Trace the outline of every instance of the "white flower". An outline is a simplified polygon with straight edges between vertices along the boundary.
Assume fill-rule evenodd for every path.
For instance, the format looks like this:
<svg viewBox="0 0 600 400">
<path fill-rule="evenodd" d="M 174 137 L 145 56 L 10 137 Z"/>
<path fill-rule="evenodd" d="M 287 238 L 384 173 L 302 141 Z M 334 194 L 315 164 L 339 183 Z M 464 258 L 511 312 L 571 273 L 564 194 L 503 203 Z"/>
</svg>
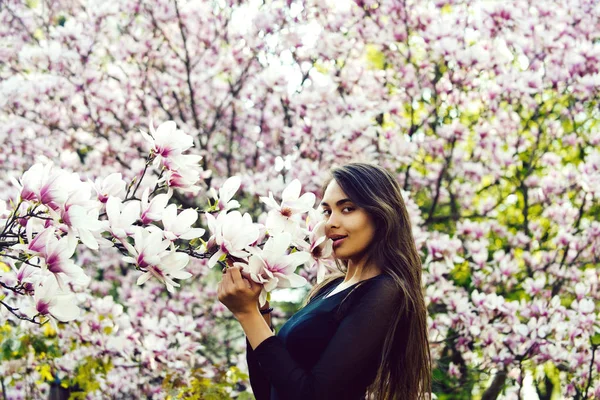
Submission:
<svg viewBox="0 0 600 400">
<path fill-rule="evenodd" d="M 251 216 L 247 213 L 242 216 L 239 211 L 234 211 L 230 212 L 221 212 L 216 219 L 210 214 L 206 214 L 207 221 L 209 229 L 212 235 L 208 242 L 214 242 L 218 247 L 217 252 L 209 259 L 208 266 L 212 268 L 217 262 L 221 256 L 228 254 L 238 258 L 244 258 L 250 255 L 245 249 L 257 241 L 260 233 L 259 225 L 252 222 Z"/>
<path fill-rule="evenodd" d="M 60 290 L 56 281 L 52 276 L 48 276 L 35 286 L 34 298 L 34 305 L 23 309 L 24 312 L 30 319 L 37 315 L 41 315 L 51 317 L 50 321 L 56 329 L 56 323 L 52 318 L 62 322 L 67 322 L 75 319 L 80 315 L 80 310 L 77 304 L 76 298 L 74 294 Z"/>
<path fill-rule="evenodd" d="M 185 134 L 182 130 L 178 129 L 174 121 L 167 121 L 162 123 L 155 129 L 151 120 L 150 125 L 150 136 L 145 132 L 140 130 L 142 135 L 150 144 L 152 148 L 151 150 L 157 155 L 157 160 L 160 160 L 160 157 L 166 158 L 176 154 L 180 154 L 193 146 L 193 140 L 192 136 Z"/>
<path fill-rule="evenodd" d="M 60 288 L 66 291 L 67 287 L 63 278 L 68 278 L 68 282 L 80 285 L 88 285 L 91 279 L 86 275 L 81 267 L 76 264 L 71 258 L 74 254 L 77 242 L 73 243 L 68 237 L 64 237 L 59 240 L 52 234 L 47 236 L 45 245 L 42 256 L 42 269 L 47 270 L 53 274 Z"/>
<path fill-rule="evenodd" d="M 187 209 L 183 211 L 177 216 L 177 206 L 174 204 L 170 204 L 165 210 L 163 214 L 162 220 L 164 228 L 164 237 L 172 241 L 178 239 L 184 239 L 189 240 L 200 237 L 204 234 L 205 230 L 201 228 L 194 228 L 190 227 L 196 222 L 198 216 L 196 211 L 192 209 Z"/>
<path fill-rule="evenodd" d="M 234 263 L 235 266 L 241 267 L 244 271 L 249 273 L 255 282 L 265 285 L 259 299 L 262 306 L 265 302 L 267 293 L 276 288 L 302 287 L 307 283 L 306 279 L 296 274 L 295 271 L 298 266 L 307 262 L 311 257 L 311 253 L 303 252 L 287 253 L 292 239 L 290 233 L 282 233 L 268 239 L 262 251 L 256 251 L 249 259 L 248 264 L 242 263 Z"/>
<path fill-rule="evenodd" d="M 166 182 L 169 188 L 177 188 L 183 191 L 198 192 L 201 188 L 196 185 L 200 179 L 205 177 L 205 172 L 200 168 L 199 163 L 202 157 L 197 155 L 178 155 L 165 164 L 168 169 L 163 178 L 158 182 Z"/>
<path fill-rule="evenodd" d="M 234 176 L 227 179 L 223 184 L 219 190 L 218 195 L 213 194 L 213 196 L 217 202 L 217 209 L 226 211 L 232 209 L 239 208 L 240 206 L 239 202 L 235 200 L 232 200 L 232 198 L 239 188 L 241 184 L 241 178 L 238 176 Z"/>
<path fill-rule="evenodd" d="M 162 219 L 162 215 L 164 211 L 167 206 L 168 202 L 172 195 L 172 191 L 170 189 L 168 193 L 162 194 L 155 196 L 149 203 L 149 194 L 150 188 L 148 188 L 142 193 L 141 204 L 141 220 L 143 224 L 148 224 L 153 221 L 157 221 Z"/>
<path fill-rule="evenodd" d="M 96 192 L 98 200 L 105 204 L 110 196 L 122 198 L 125 196 L 126 190 L 126 182 L 122 178 L 121 173 L 113 173 L 104 178 L 98 178 L 94 181 L 93 185 Z"/>
<path fill-rule="evenodd" d="M 269 192 L 269 197 L 260 197 L 260 200 L 266 204 L 271 209 L 268 214 L 266 224 L 267 230 L 271 233 L 289 232 L 293 234 L 299 221 L 295 216 L 308 211 L 312 208 L 315 202 L 315 195 L 309 192 L 300 196 L 301 190 L 301 184 L 298 179 L 294 179 L 282 192 L 282 201 L 280 205 L 274 200 L 272 192 Z"/>
<path fill-rule="evenodd" d="M 186 279 L 192 276 L 189 272 L 182 270 L 189 262 L 189 255 L 176 252 L 176 248 L 171 244 L 171 251 L 166 251 L 170 243 L 168 240 L 162 240 L 162 233 L 158 230 L 151 232 L 141 229 L 136 230 L 134 238 L 135 242 L 135 247 L 124 241 L 123 244 L 134 257 L 125 257 L 122 259 L 126 262 L 135 264 L 146 272 L 138 278 L 137 283 L 140 286 L 153 276 L 164 284 L 169 292 L 173 292 L 175 287 L 180 287 L 173 279 Z"/>
<path fill-rule="evenodd" d="M 121 239 L 133 234 L 133 223 L 137 221 L 140 217 L 140 201 L 130 201 L 125 204 L 122 203 L 120 199 L 111 196 L 107 201 L 106 206 L 106 211 L 109 222 L 109 229 L 113 236 Z"/>
<path fill-rule="evenodd" d="M 313 259 L 313 265 L 317 264 L 317 283 L 320 283 L 324 278 L 326 274 L 330 269 L 328 263 L 322 261 L 332 256 L 333 250 L 333 241 L 327 238 L 325 231 L 325 221 L 319 221 L 314 227 L 309 236 L 310 248 L 310 253 Z"/>
</svg>

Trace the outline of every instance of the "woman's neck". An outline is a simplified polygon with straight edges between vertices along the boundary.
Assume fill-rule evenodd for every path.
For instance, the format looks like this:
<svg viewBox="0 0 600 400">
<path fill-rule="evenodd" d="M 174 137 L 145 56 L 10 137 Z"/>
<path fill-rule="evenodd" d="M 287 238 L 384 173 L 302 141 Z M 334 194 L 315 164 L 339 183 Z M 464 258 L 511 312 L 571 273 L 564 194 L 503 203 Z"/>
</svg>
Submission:
<svg viewBox="0 0 600 400">
<path fill-rule="evenodd" d="M 382 270 L 372 262 L 366 265 L 366 257 L 363 256 L 360 260 L 357 261 L 349 260 L 348 264 L 347 271 L 345 278 L 343 282 L 346 283 L 351 284 L 359 282 L 363 280 L 371 278 L 378 275 L 382 273 Z"/>
</svg>

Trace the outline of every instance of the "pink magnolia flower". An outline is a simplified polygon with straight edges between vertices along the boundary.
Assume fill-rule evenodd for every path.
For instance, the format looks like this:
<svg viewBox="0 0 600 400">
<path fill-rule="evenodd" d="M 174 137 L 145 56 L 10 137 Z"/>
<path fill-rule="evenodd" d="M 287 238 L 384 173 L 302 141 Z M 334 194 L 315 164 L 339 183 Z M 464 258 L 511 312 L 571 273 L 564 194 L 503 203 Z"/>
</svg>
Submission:
<svg viewBox="0 0 600 400">
<path fill-rule="evenodd" d="M 91 193 L 88 184 L 83 183 L 79 188 L 71 193 L 61 208 L 55 211 L 51 209 L 49 211 L 50 215 L 54 218 L 56 226 L 67 233 L 68 238 L 76 244 L 78 239 L 90 249 L 98 250 L 99 246 L 98 241 L 101 240 L 100 234 L 107 226 L 106 221 L 99 221 L 99 215 L 98 202 L 91 199 Z"/>
<path fill-rule="evenodd" d="M 295 271 L 298 266 L 305 263 L 310 260 L 312 254 L 305 252 L 295 252 L 288 255 L 288 250 L 292 240 L 291 234 L 285 232 L 269 238 L 261 251 L 255 251 L 253 255 L 248 259 L 248 264 L 238 262 L 233 265 L 241 267 L 243 271 L 248 272 L 253 280 L 264 285 L 259 298 L 260 304 L 263 305 L 266 300 L 267 293 L 276 288 L 292 288 L 304 286 L 307 282 L 305 278 L 296 274 Z"/>
<path fill-rule="evenodd" d="M 141 204 L 141 220 L 143 224 L 149 224 L 150 222 L 157 221 L 161 220 L 164 211 L 167 206 L 168 202 L 172 195 L 172 191 L 170 190 L 166 193 L 157 195 L 149 202 L 149 196 L 150 188 L 148 188 L 142 193 Z"/>
<path fill-rule="evenodd" d="M 243 216 L 239 211 L 234 211 L 230 212 L 221 212 L 216 219 L 209 212 L 206 215 L 209 230 L 212 234 L 208 243 L 215 243 L 218 247 L 217 252 L 208 260 L 208 266 L 212 268 L 222 256 L 229 254 L 238 258 L 245 258 L 251 254 L 245 250 L 258 239 L 260 233 L 259 226 L 253 223 L 250 215 L 246 212 Z"/>
<path fill-rule="evenodd" d="M 122 173 L 113 173 L 104 178 L 98 178 L 94 181 L 93 186 L 97 194 L 98 200 L 103 203 L 106 203 L 109 197 L 112 196 L 122 198 L 125 196 L 126 190 L 126 182 L 122 178 Z"/>
<path fill-rule="evenodd" d="M 26 233 L 27 244 L 17 244 L 11 247 L 14 249 L 34 255 L 39 255 L 43 254 L 49 236 L 54 235 L 56 230 L 53 226 L 46 228 L 35 219 L 31 219 L 27 220 Z M 33 237 L 33 231 L 37 228 L 41 230 Z"/>
<path fill-rule="evenodd" d="M 173 247 L 172 250 L 166 256 L 162 258 L 160 264 L 150 267 L 148 271 L 137 279 L 137 284 L 140 285 L 147 281 L 151 277 L 153 276 L 164 284 L 169 292 L 174 292 L 174 287 L 178 287 L 181 285 L 172 279 L 189 279 L 193 274 L 183 270 L 189 262 L 189 257 L 187 254 L 175 251 Z"/>
<path fill-rule="evenodd" d="M 203 180 L 209 176 L 211 171 L 203 171 L 200 167 L 199 163 L 203 156 L 195 155 L 177 155 L 164 164 L 168 169 L 165 174 L 165 176 L 158 182 L 166 182 L 169 188 L 177 188 L 183 191 L 192 192 L 198 192 L 201 188 L 196 185 L 202 177 Z"/>
<path fill-rule="evenodd" d="M 194 228 L 190 227 L 196 222 L 198 216 L 196 211 L 192 209 L 186 209 L 177 215 L 177 207 L 175 204 L 171 204 L 164 211 L 162 219 L 164 230 L 163 234 L 166 239 L 173 241 L 177 239 L 184 239 L 189 240 L 200 237 L 204 234 L 205 230 L 201 228 Z"/>
<path fill-rule="evenodd" d="M 135 247 L 123 240 L 124 246 L 133 257 L 123 257 L 124 261 L 135 265 L 146 272 L 137 279 L 137 284 L 141 285 L 153 276 L 160 281 L 166 286 L 168 291 L 173 292 L 175 287 L 180 287 L 173 279 L 186 279 L 192 276 L 189 272 L 181 270 L 189 263 L 189 255 L 182 253 L 178 253 L 169 240 L 162 240 L 163 235 L 160 230 L 155 230 L 151 232 L 141 228 L 136 230 L 134 237 Z M 167 251 L 168 246 L 171 245 L 171 250 Z"/>
<path fill-rule="evenodd" d="M 134 238 L 134 246 L 133 246 L 124 240 L 122 242 L 124 246 L 133 257 L 124 257 L 123 261 L 134 264 L 141 269 L 145 269 L 150 266 L 159 264 L 161 257 L 165 255 L 166 250 L 169 246 L 171 242 L 168 240 L 163 240 L 163 234 L 159 229 L 151 231 L 141 228 L 135 229 Z"/>
<path fill-rule="evenodd" d="M 280 205 L 274 200 L 272 192 L 269 192 L 269 197 L 260 197 L 260 200 L 264 203 L 271 209 L 268 214 L 266 224 L 267 230 L 271 233 L 289 232 L 292 233 L 295 231 L 295 226 L 300 222 L 294 217 L 298 214 L 306 212 L 312 209 L 316 199 L 314 194 L 309 192 L 300 196 L 301 190 L 301 184 L 298 179 L 294 179 L 282 192 L 282 201 Z"/>
<path fill-rule="evenodd" d="M 51 272 L 54 276 L 58 284 L 62 290 L 68 290 L 63 278 L 67 278 L 68 282 L 80 285 L 87 285 L 91 281 L 90 277 L 86 275 L 81 267 L 76 264 L 71 258 L 74 254 L 77 243 L 73 244 L 68 237 L 64 237 L 59 240 L 53 235 L 48 235 L 42 255 L 42 269 Z"/>
<path fill-rule="evenodd" d="M 313 259 L 312 264 L 317 266 L 317 283 L 320 283 L 331 269 L 329 263 L 324 261 L 325 259 L 330 258 L 333 252 L 333 241 L 326 236 L 325 229 L 326 221 L 319 221 L 310 233 L 309 237 L 310 247 L 309 251 Z"/>
<path fill-rule="evenodd" d="M 112 196 L 107 200 L 106 207 L 106 211 L 109 222 L 109 231 L 117 238 L 122 239 L 133 234 L 133 223 L 137 221 L 140 217 L 140 201 L 130 201 L 124 204 L 123 204 L 119 198 L 113 197 Z"/>
<path fill-rule="evenodd" d="M 44 165 L 38 163 L 33 166 L 27 171 L 23 175 L 21 179 L 22 186 L 17 182 L 13 180 L 17 187 L 21 187 L 21 199 L 29 201 L 38 201 L 50 208 L 56 210 L 65 202 L 73 185 L 80 181 L 76 174 L 71 174 L 61 170 L 54 168 L 52 163 Z"/>
<path fill-rule="evenodd" d="M 225 210 L 226 211 L 232 209 L 238 208 L 241 206 L 237 200 L 231 200 L 239 188 L 241 184 L 241 178 L 238 176 L 234 176 L 227 179 L 219 189 L 218 196 L 216 192 L 212 187 L 211 192 L 213 197 L 217 202 L 216 208 L 221 211 Z"/>
<path fill-rule="evenodd" d="M 80 311 L 74 294 L 60 289 L 55 279 L 50 275 L 35 285 L 35 290 L 33 298 L 34 305 L 23 308 L 23 311 L 30 319 L 37 315 L 45 316 L 50 318 L 50 322 L 56 330 L 58 328 L 55 320 L 63 322 L 71 321 L 79 317 Z"/>
<path fill-rule="evenodd" d="M 161 157 L 165 158 L 180 154 L 193 146 L 193 138 L 179 129 L 174 121 L 167 121 L 162 123 L 155 129 L 151 120 L 150 125 L 150 135 L 147 133 L 141 130 L 140 131 L 145 140 L 151 145 L 151 151 L 157 156 L 156 160 L 160 161 Z"/>
</svg>

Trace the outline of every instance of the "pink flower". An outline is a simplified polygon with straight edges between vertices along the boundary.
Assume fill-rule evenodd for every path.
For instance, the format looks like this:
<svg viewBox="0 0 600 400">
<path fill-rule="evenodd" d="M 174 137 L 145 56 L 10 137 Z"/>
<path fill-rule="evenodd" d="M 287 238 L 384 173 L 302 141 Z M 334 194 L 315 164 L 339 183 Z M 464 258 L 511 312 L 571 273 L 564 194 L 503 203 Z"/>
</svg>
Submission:
<svg viewBox="0 0 600 400">
<path fill-rule="evenodd" d="M 235 266 L 241 267 L 244 271 L 249 273 L 255 282 L 263 284 L 264 286 L 259 298 L 261 305 L 265 303 L 267 293 L 276 288 L 280 288 L 301 287 L 307 283 L 306 279 L 296 274 L 295 271 L 298 266 L 307 262 L 311 257 L 310 253 L 300 251 L 288 254 L 288 250 L 292 240 L 291 234 L 285 232 L 269 238 L 265 244 L 263 250 L 255 250 L 253 255 L 249 259 L 248 264 L 242 263 L 234 263 Z"/>
<path fill-rule="evenodd" d="M 35 305 L 23 308 L 24 313 L 30 318 L 38 315 L 50 317 L 50 321 L 56 330 L 57 326 L 55 320 L 66 322 L 73 320 L 79 317 L 80 311 L 74 294 L 61 290 L 53 277 L 49 276 L 35 285 L 34 304 Z"/>
<path fill-rule="evenodd" d="M 151 120 L 150 125 L 150 136 L 146 132 L 139 130 L 146 141 L 150 143 L 152 152 L 157 155 L 157 159 L 170 157 L 174 155 L 180 154 L 193 146 L 193 140 L 192 136 L 186 134 L 181 130 L 177 129 L 176 123 L 173 121 L 167 121 L 162 123 L 155 129 Z"/>
<path fill-rule="evenodd" d="M 251 254 L 245 250 L 250 246 L 258 239 L 260 233 L 258 225 L 253 223 L 250 215 L 246 213 L 243 217 L 239 211 L 233 211 L 228 213 L 222 211 L 216 219 L 210 214 L 206 214 L 207 221 L 209 229 L 212 235 L 209 241 L 215 243 L 218 247 L 217 252 L 209 259 L 208 266 L 212 268 L 222 256 L 229 254 L 238 258 L 245 258 Z"/>
<path fill-rule="evenodd" d="M 295 226 L 298 224 L 298 220 L 294 218 L 295 215 L 309 211 L 313 206 L 315 202 L 315 195 L 309 192 L 300 196 L 301 190 L 301 184 L 298 179 L 294 179 L 283 191 L 281 205 L 275 201 L 271 192 L 269 192 L 269 197 L 260 197 L 260 200 L 268 206 L 271 210 L 268 214 L 266 225 L 267 230 L 271 233 L 289 232 L 293 234 L 295 230 Z"/>
</svg>

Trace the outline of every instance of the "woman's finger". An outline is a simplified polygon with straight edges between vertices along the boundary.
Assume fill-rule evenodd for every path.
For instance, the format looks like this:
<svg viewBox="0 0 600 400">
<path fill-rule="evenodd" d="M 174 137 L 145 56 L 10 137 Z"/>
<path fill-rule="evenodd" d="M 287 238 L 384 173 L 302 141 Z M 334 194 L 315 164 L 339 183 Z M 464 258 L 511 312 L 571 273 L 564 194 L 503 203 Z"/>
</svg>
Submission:
<svg viewBox="0 0 600 400">
<path fill-rule="evenodd" d="M 234 267 L 230 269 L 230 273 L 233 285 L 240 288 L 242 287 L 246 287 L 246 284 L 244 284 L 243 279 L 241 275 L 240 268 L 236 267 Z"/>
</svg>

